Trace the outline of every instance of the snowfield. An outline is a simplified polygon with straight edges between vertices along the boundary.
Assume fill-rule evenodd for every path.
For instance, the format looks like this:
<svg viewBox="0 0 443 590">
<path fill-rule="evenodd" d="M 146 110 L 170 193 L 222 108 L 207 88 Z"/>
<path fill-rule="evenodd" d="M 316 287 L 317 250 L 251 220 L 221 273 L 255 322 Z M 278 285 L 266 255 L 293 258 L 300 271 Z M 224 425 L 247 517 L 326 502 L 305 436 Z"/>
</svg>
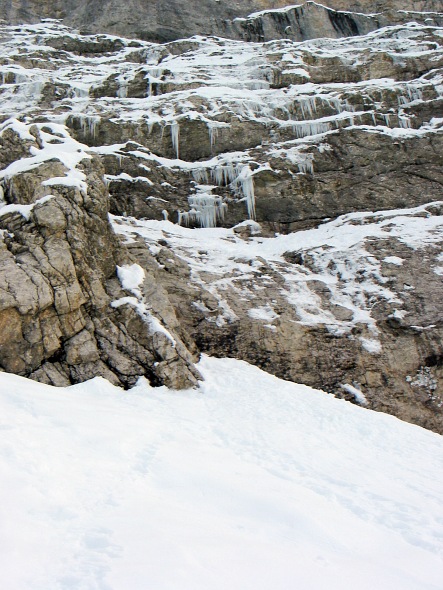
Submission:
<svg viewBox="0 0 443 590">
<path fill-rule="evenodd" d="M 153 389 L 144 381 L 126 393 L 100 378 L 65 389 L 58 389 L 0 372 L 0 562 L 2 586 L 5 590 L 241 590 L 351 590 L 441 590 L 443 575 L 443 437 L 385 415 L 366 410 L 309 388 L 280 380 L 238 360 L 203 358 L 198 367 L 206 379 L 199 389 L 179 393 L 163 388 Z"/>
</svg>

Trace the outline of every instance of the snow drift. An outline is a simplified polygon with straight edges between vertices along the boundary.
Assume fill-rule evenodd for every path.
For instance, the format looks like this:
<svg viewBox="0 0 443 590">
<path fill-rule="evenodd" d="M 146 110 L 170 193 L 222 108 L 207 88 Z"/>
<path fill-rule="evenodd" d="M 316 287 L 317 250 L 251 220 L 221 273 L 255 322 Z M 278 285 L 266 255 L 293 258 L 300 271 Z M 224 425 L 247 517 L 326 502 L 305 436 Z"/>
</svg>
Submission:
<svg viewBox="0 0 443 590">
<path fill-rule="evenodd" d="M 126 393 L 100 378 L 65 389 L 57 389 L 8 374 L 0 374 L 0 480 L 0 563 L 3 587 L 9 590 L 199 590 L 265 590 L 384 589 L 421 590 L 441 588 L 443 537 L 443 442 L 440 436 L 383 414 L 368 411 L 309 388 L 277 379 L 238 360 L 202 358 L 199 368 L 206 379 L 200 389 L 177 393 L 164 388 L 153 389 L 143 380 Z"/>
</svg>

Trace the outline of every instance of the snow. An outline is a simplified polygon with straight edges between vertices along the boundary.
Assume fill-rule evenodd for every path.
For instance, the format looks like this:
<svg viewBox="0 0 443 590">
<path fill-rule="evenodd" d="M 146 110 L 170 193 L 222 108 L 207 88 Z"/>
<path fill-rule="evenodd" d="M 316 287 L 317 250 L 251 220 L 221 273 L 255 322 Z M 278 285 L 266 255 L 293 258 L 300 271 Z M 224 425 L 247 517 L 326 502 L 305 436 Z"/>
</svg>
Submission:
<svg viewBox="0 0 443 590">
<path fill-rule="evenodd" d="M 65 177 L 54 177 L 43 182 L 42 186 L 54 186 L 61 185 L 75 188 L 86 194 L 87 190 L 86 175 L 76 167 L 85 159 L 90 159 L 91 155 L 87 151 L 87 146 L 78 142 L 70 136 L 66 126 L 54 123 L 39 123 L 26 125 L 12 117 L 0 125 L 0 135 L 9 129 L 15 132 L 23 139 L 31 139 L 36 142 L 36 137 L 30 133 L 31 128 L 37 131 L 40 147 L 30 146 L 30 157 L 17 159 L 0 172 L 0 179 L 8 180 L 15 175 L 35 169 L 44 163 L 53 160 L 59 160 L 67 170 Z"/>
<path fill-rule="evenodd" d="M 283 40 L 260 44 L 197 36 L 188 41 L 179 41 L 163 46 L 140 41 L 139 46 L 147 62 L 132 61 L 130 42 L 122 39 L 122 48 L 106 56 L 62 55 L 50 46 L 53 40 L 65 36 L 97 44 L 98 36 L 82 36 L 56 22 L 45 22 L 20 29 L 1 25 L 2 39 L 0 55 L 4 62 L 0 76 L 12 75 L 14 81 L 3 85 L 1 114 L 12 119 L 28 119 L 36 114 L 44 115 L 39 96 L 48 83 L 66 89 L 67 94 L 56 101 L 57 108 L 46 110 L 44 117 L 53 124 L 79 125 L 88 139 L 98 140 L 100 125 L 108 119 L 114 124 L 133 125 L 135 138 L 138 125 L 146 125 L 150 131 L 159 128 L 170 133 L 175 160 L 163 161 L 165 166 L 196 169 L 196 163 L 180 161 L 180 124 L 192 121 L 205 123 L 212 148 L 217 145 L 219 131 L 230 128 L 232 118 L 263 127 L 263 139 L 272 143 L 275 157 L 286 157 L 284 141 L 274 142 L 273 131 L 301 139 L 299 149 L 308 142 L 317 143 L 342 128 L 357 128 L 363 131 L 403 138 L 441 132 L 438 120 L 414 130 L 405 107 L 426 103 L 425 96 L 437 96 L 442 85 L 441 74 L 436 70 L 414 80 L 402 81 L 387 78 L 350 83 L 316 84 L 309 82 L 309 71 L 312 60 L 333 58 L 357 66 L 367 62 L 369 56 L 384 51 L 397 61 L 432 53 L 436 61 L 443 52 L 441 47 L 429 46 L 428 36 L 432 32 L 437 40 L 441 29 L 411 23 L 406 25 L 383 28 L 367 35 L 343 39 L 317 39 L 301 43 Z M 254 218 L 253 179 L 245 167 L 253 162 L 245 152 L 239 160 L 231 159 L 231 167 L 243 162 L 237 176 L 238 198 L 245 200 L 249 217 Z M 274 88 L 275 60 L 281 57 L 285 73 L 300 76 L 305 83 L 289 85 L 285 88 Z M 143 73 L 147 81 L 147 96 L 136 99 L 127 97 L 128 84 Z M 116 96 L 94 97 L 90 91 L 102 86 L 110 77 L 118 81 L 119 89 Z M 84 188 L 81 177 L 72 171 L 78 165 L 70 163 L 64 184 Z M 354 113 L 348 98 L 358 92 L 365 100 L 364 111 Z M 313 173 L 312 153 L 307 160 L 302 155 L 298 162 L 302 173 Z M 373 92 L 392 92 L 395 103 L 374 100 Z M 14 128 L 29 140 L 34 139 L 26 124 L 17 121 Z M 152 82 L 168 89 L 152 95 Z M 320 107 L 329 111 L 327 116 L 316 116 Z M 23 55 L 30 60 L 26 68 L 21 65 Z M 106 153 L 107 145 L 90 150 Z M 286 6 L 276 12 L 292 10 L 295 6 Z M 65 145 L 63 151 L 74 152 L 73 147 Z M 203 165 L 212 174 L 210 161 Z"/>
<path fill-rule="evenodd" d="M 12 213 L 18 213 L 22 215 L 28 222 L 32 212 L 36 205 L 40 205 L 52 199 L 54 195 L 48 195 L 39 199 L 35 203 L 27 205 L 20 204 L 16 204 L 2 205 L 2 201 L 0 199 L 0 217 Z"/>
<path fill-rule="evenodd" d="M 138 294 L 140 293 L 140 286 L 143 282 L 145 278 L 145 274 L 144 270 L 140 265 L 136 264 L 131 265 L 117 266 L 117 275 L 122 286 L 125 289 Z"/>
<path fill-rule="evenodd" d="M 353 395 L 356 401 L 361 405 L 367 405 L 367 400 L 364 394 L 359 387 L 354 386 L 349 384 L 342 384 L 342 389 Z"/>
<path fill-rule="evenodd" d="M 383 262 L 397 266 L 402 266 L 404 261 L 403 259 L 397 256 L 388 256 L 383 259 Z"/>
<path fill-rule="evenodd" d="M 258 308 L 253 308 L 248 310 L 248 314 L 251 318 L 264 321 L 271 322 L 279 317 L 277 313 L 274 310 L 271 305 L 267 304 L 266 306 L 262 306 Z"/>
<path fill-rule="evenodd" d="M 274 8 L 260 11 L 249 14 L 247 18 L 252 19 L 259 18 L 267 14 L 282 13 L 290 12 L 299 8 L 303 9 L 306 5 L 310 5 L 318 7 L 330 12 L 337 12 L 340 14 L 348 14 L 359 15 L 369 17 L 374 17 L 381 13 L 364 13 L 344 11 L 337 11 L 327 6 L 320 3 L 315 2 L 311 0 L 307 0 L 306 4 L 295 4 L 289 5 L 282 8 Z M 245 20 L 243 19 L 235 19 L 238 20 Z"/>
<path fill-rule="evenodd" d="M 259 11 L 249 14 L 247 18 L 249 19 L 253 19 L 261 17 L 264 15 L 272 13 L 285 13 L 296 9 L 302 7 L 302 6 L 303 5 L 300 4 L 296 5 L 291 5 L 281 8 L 271 9 Z M 240 19 L 235 19 L 238 20 L 246 20 L 244 19 L 238 18 Z"/>
<path fill-rule="evenodd" d="M 8 590 L 326 590 L 358 588 L 362 590 L 440 590 L 443 553 L 443 444 L 442 437 L 303 386 L 283 381 L 239 361 L 203 357 L 198 367 L 205 380 L 198 390 L 179 392 L 151 388 L 144 379 L 126 393 L 99 378 L 67 389 L 57 389 L 0 372 L 0 562 L 2 585 Z M 387 78 L 350 83 L 316 84 L 309 81 L 311 63 L 332 58 L 357 67 L 370 63 L 371 56 L 383 52 L 397 61 L 433 55 L 437 65 L 443 50 L 428 41 L 443 35 L 441 29 L 413 24 L 382 29 L 363 37 L 297 43 L 286 40 L 260 44 L 199 37 L 162 46 L 140 41 L 145 62 L 132 61 L 130 44 L 108 55 L 85 56 L 59 52 L 46 43 L 63 35 L 98 43 L 98 37 L 81 36 L 53 20 L 19 28 L 0 25 L 1 134 L 11 130 L 30 146 L 29 154 L 0 172 L 0 215 L 18 211 L 28 220 L 34 207 L 51 198 L 50 194 L 31 205 L 5 205 L 3 191 L 12 177 L 55 159 L 64 165 L 64 175 L 43 181 L 44 186 L 66 185 L 87 193 L 81 161 L 94 155 L 134 156 L 144 162 L 193 175 L 195 192 L 188 197 L 189 211 L 179 211 L 179 220 L 203 226 L 193 230 L 167 221 L 143 221 L 110 216 L 116 232 L 129 241 L 140 234 L 154 257 L 162 251 L 156 242 L 164 239 L 190 267 L 190 283 L 203 285 L 218 301 L 216 326 L 239 320 L 225 297 L 229 288 L 237 291 L 250 319 L 273 331 L 281 330 L 277 295 L 286 298 L 299 324 L 324 324 L 332 334 L 350 334 L 358 323 L 361 345 L 374 356 L 382 352 L 372 308 L 378 300 L 393 306 L 392 317 L 403 320 L 402 301 L 383 278 L 382 263 L 400 266 L 408 261 L 393 255 L 378 260 L 367 245 L 374 239 L 398 241 L 410 249 L 442 249 L 443 218 L 424 206 L 401 210 L 346 214 L 313 230 L 263 238 L 256 223 L 248 220 L 251 236 L 247 241 L 232 230 L 215 227 L 225 214 L 226 202 L 215 190 L 226 187 L 235 201 L 243 201 L 248 218 L 255 217 L 254 175 L 272 168 L 269 161 L 278 157 L 297 167 L 299 174 L 315 174 L 315 155 L 332 149 L 327 138 L 345 128 L 402 138 L 442 133 L 443 119 L 436 117 L 416 130 L 407 110 L 443 93 L 443 78 L 437 70 L 409 82 Z M 263 144 L 193 162 L 182 160 L 186 145 L 184 130 L 192 121 L 206 125 L 212 151 L 236 119 L 262 131 Z M 70 125 L 96 144 L 106 120 L 126 130 L 144 125 L 170 135 L 173 157 L 158 156 L 137 143 L 89 147 L 70 137 Z M 153 314 L 140 288 L 146 274 L 138 264 L 117 267 L 123 296 L 110 304 L 115 309 L 130 305 L 145 322 L 148 334 L 159 333 L 174 347 L 174 337 Z M 348 310 L 350 319 L 338 319 L 324 307 L 312 286 L 316 281 L 330 291 L 330 303 Z M 432 397 L 435 387 L 427 369 L 422 367 L 408 382 Z M 50 109 L 40 99 L 47 82 L 68 90 Z M 145 98 L 128 98 L 129 84 L 143 71 L 147 82 Z M 92 91 L 113 76 L 118 82 L 117 96 L 94 98 Z M 301 82 L 279 89 L 273 77 L 280 57 L 284 74 L 301 78 Z M 106 176 L 106 181 L 152 183 L 148 178 L 121 173 Z M 358 383 L 341 385 L 362 405 L 367 403 Z M 310 265 L 286 262 L 285 254 L 309 255 Z M 366 110 L 355 112 L 347 99 L 358 92 Z M 442 258 L 437 256 L 434 272 L 443 276 Z M 374 99 L 392 94 L 393 106 Z M 168 92 L 153 93 L 153 84 L 164 85 Z M 194 302 L 196 309 L 210 313 L 202 301 Z M 434 328 L 429 326 L 412 326 L 417 332 Z"/>
<path fill-rule="evenodd" d="M 433 270 L 437 275 L 443 276 L 443 266 L 439 265 L 434 267 Z M 435 260 L 439 263 L 443 263 L 443 252 L 441 252 L 436 258 Z"/>
<path fill-rule="evenodd" d="M 139 182 L 143 182 L 151 186 L 154 184 L 148 177 L 142 176 L 133 177 L 126 173 L 121 173 L 117 175 L 111 175 L 109 174 L 103 175 L 107 182 L 111 182 L 127 181 L 132 183 Z"/>
<path fill-rule="evenodd" d="M 377 354 L 381 353 L 382 349 L 381 345 L 379 341 L 375 339 L 365 338 L 360 338 L 363 348 L 368 352 L 372 354 Z"/>
<path fill-rule="evenodd" d="M 143 268 L 136 263 L 131 265 L 117 266 L 117 275 L 123 289 L 131 292 L 135 297 L 125 296 L 111 302 L 111 306 L 116 309 L 125 305 L 129 305 L 134 308 L 145 323 L 149 333 L 160 333 L 169 341 L 173 348 L 176 346 L 176 341 L 172 335 L 163 325 L 159 319 L 152 314 L 149 306 L 140 288 L 145 278 L 145 272 Z"/>
<path fill-rule="evenodd" d="M 383 263 L 399 265 L 404 260 L 397 256 L 384 256 L 380 261 L 370 251 L 369 245 L 372 239 L 397 241 L 413 250 L 428 247 L 436 249 L 434 272 L 440 273 L 441 263 L 439 256 L 443 239 L 443 216 L 430 213 L 439 203 L 404 209 L 347 214 L 313 229 L 272 237 L 252 236 L 246 241 L 236 234 L 235 229 L 213 228 L 191 229 L 165 221 L 148 221 L 111 216 L 114 230 L 127 239 L 140 235 L 149 247 L 157 244 L 158 240 L 166 239 L 173 251 L 189 265 L 191 270 L 191 281 L 208 289 L 218 299 L 222 316 L 226 321 L 226 289 L 231 289 L 248 302 L 251 310 L 263 307 L 263 301 L 258 302 L 256 298 L 273 300 L 272 290 L 278 283 L 280 293 L 297 313 L 297 321 L 307 325 L 323 324 L 333 334 L 349 334 L 356 324 L 367 326 L 368 332 L 360 338 L 363 348 L 376 355 L 381 352 L 376 321 L 373 315 L 374 304 L 381 299 L 401 312 L 402 301 L 383 275 Z M 323 281 L 331 295 L 330 302 L 349 310 L 352 319 L 337 319 L 322 303 L 310 286 L 312 281 Z M 311 259 L 311 266 L 300 264 L 288 264 L 284 256 L 288 253 L 306 255 Z M 263 264 L 267 264 L 282 280 L 276 283 L 271 281 L 268 295 L 268 275 L 262 272 Z"/>
<path fill-rule="evenodd" d="M 260 224 L 252 220 L 246 220 L 237 224 L 232 228 L 234 232 L 239 231 L 243 229 L 248 230 L 251 236 L 259 235 L 262 231 Z"/>
<path fill-rule="evenodd" d="M 143 298 L 137 292 L 137 288 L 132 291 L 138 294 L 136 297 L 127 296 L 111 302 L 111 307 L 117 309 L 125 305 L 128 305 L 134 308 L 146 325 L 148 333 L 151 334 L 156 333 L 161 334 L 166 337 L 166 338 L 175 349 L 176 341 L 169 331 L 164 327 L 158 318 L 153 315 Z"/>
<path fill-rule="evenodd" d="M 121 159 L 128 155 L 156 163 L 172 170 L 188 171 L 201 178 L 196 182 L 228 188 L 230 193 L 222 198 L 214 192 L 190 198 L 188 210 L 176 211 L 172 219 L 209 228 L 221 223 L 230 202 L 245 202 L 245 217 L 255 219 L 254 176 L 265 168 L 271 158 L 283 159 L 296 166 L 301 174 L 316 174 L 315 152 L 329 150 L 328 138 L 344 129 L 386 135 L 398 140 L 443 132 L 442 119 L 436 117 L 418 126 L 418 118 L 411 115 L 410 108 L 428 104 L 443 92 L 443 80 L 438 68 L 412 80 L 397 80 L 389 77 L 356 82 L 312 83 L 309 78 L 313 63 L 325 63 L 330 59 L 339 60 L 347 67 L 361 68 L 382 52 L 400 64 L 414 56 L 432 56 L 437 65 L 443 50 L 439 43 L 441 28 L 410 23 L 405 25 L 382 28 L 367 35 L 340 39 L 316 39 L 300 43 L 286 39 L 262 43 L 248 43 L 220 38 L 199 36 L 162 45 L 140 41 L 137 48 L 144 60 L 135 59 L 128 40 L 122 39 L 118 49 L 106 55 L 78 55 L 53 49 L 53 41 L 66 36 L 81 42 L 99 43 L 100 37 L 82 35 L 56 22 L 45 22 L 20 28 L 0 25 L 2 40 L 0 47 L 2 92 L 1 109 L 1 130 L 12 129 L 25 140 L 36 141 L 30 125 L 37 116 L 48 123 L 37 123 L 43 146 L 31 149 L 32 155 L 2 172 L 6 179 L 54 158 L 60 159 L 67 169 L 65 176 L 46 180 L 46 186 L 63 185 L 86 191 L 85 178 L 78 163 L 93 152 L 103 155 L 112 154 Z M 245 151 L 220 154 L 206 160 L 188 161 L 180 159 L 189 157 L 189 142 L 185 139 L 192 125 L 206 125 L 211 153 L 216 153 L 235 130 L 237 119 L 253 130 L 261 129 L 261 134 L 245 132 Z M 166 134 L 171 137 L 166 154 L 153 154 L 143 146 L 124 152 L 126 145 L 98 146 L 108 124 L 122 127 L 122 135 L 131 139 L 148 134 L 153 134 L 153 145 Z M 146 81 L 146 96 L 128 98 L 128 89 L 141 74 Z M 121 173 L 107 176 L 106 180 L 152 183 L 148 178 Z M 118 82 L 114 96 L 100 96 L 96 91 L 110 81 Z M 55 101 L 51 107 L 40 100 L 44 88 L 55 88 Z M 88 148 L 69 137 L 68 126 L 95 146 Z M 352 104 L 357 93 L 362 99 L 359 112 Z M 290 76 L 281 88 L 278 76 Z M 292 10 L 295 6 L 285 6 L 276 12 Z M 286 167 L 286 162 L 279 162 L 276 170 Z M 429 34 L 436 40 L 430 45 Z"/>
<path fill-rule="evenodd" d="M 0 489 L 0 562 L 3 586 L 9 590 L 122 590 L 148 588 L 159 590 L 286 590 L 291 587 L 313 590 L 359 588 L 363 590 L 437 590 L 441 588 L 443 521 L 443 439 L 437 435 L 383 414 L 369 411 L 304 386 L 282 381 L 240 361 L 204 358 L 198 366 L 205 379 L 200 389 L 177 393 L 163 388 L 153 389 L 142 379 L 134 389 L 124 392 L 100 378 L 65 389 L 57 389 L 4 373 L 0 373 L 0 470 L 2 485 Z"/>
</svg>

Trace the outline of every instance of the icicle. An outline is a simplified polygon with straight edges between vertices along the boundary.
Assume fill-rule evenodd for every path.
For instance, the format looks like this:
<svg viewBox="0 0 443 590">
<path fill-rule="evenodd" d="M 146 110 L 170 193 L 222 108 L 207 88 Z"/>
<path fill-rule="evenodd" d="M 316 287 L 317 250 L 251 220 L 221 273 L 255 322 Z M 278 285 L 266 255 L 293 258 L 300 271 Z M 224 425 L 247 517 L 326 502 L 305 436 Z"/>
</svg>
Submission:
<svg viewBox="0 0 443 590">
<path fill-rule="evenodd" d="M 306 118 L 312 119 L 314 115 L 317 111 L 316 96 L 308 96 L 310 97 L 305 97 L 299 100 L 299 103 L 303 118 L 308 119 Z"/>
<path fill-rule="evenodd" d="M 299 169 L 299 172 L 304 173 L 308 173 L 312 175 L 314 173 L 313 166 L 314 158 L 313 154 L 307 153 L 309 154 L 298 154 L 297 158 L 298 160 L 296 163 Z"/>
<path fill-rule="evenodd" d="M 72 89 L 73 97 L 76 98 L 88 98 L 89 94 L 89 89 L 85 88 L 77 87 L 71 87 Z"/>
<path fill-rule="evenodd" d="M 89 133 L 90 136 L 95 139 L 96 135 L 96 130 L 98 125 L 100 121 L 100 116 L 91 116 L 80 114 L 76 115 L 76 117 L 79 121 L 82 127 L 82 129 L 85 134 Z"/>
<path fill-rule="evenodd" d="M 218 208 L 221 203 L 221 198 L 206 194 L 192 196 L 188 199 L 191 207 L 191 211 L 196 210 L 196 218 L 202 227 L 206 228 L 215 227 L 216 225 L 218 213 Z"/>
<path fill-rule="evenodd" d="M 216 140 L 218 136 L 218 128 L 211 125 L 208 126 L 209 136 L 210 140 L 211 150 L 215 147 Z"/>
<path fill-rule="evenodd" d="M 211 178 L 214 183 L 218 186 L 224 186 L 226 183 L 225 167 L 223 166 L 219 166 L 211 170 Z"/>
<path fill-rule="evenodd" d="M 208 173 L 206 169 L 204 168 L 197 168 L 192 171 L 192 174 L 195 181 L 199 184 L 208 184 L 209 182 Z"/>
<path fill-rule="evenodd" d="M 239 188 L 244 197 L 246 201 L 248 215 L 249 219 L 255 219 L 255 194 L 254 189 L 253 174 L 251 168 L 247 165 L 242 167 L 241 171 L 237 178 L 231 183 Z"/>
<path fill-rule="evenodd" d="M 174 150 L 175 150 L 177 159 L 179 159 L 179 145 L 180 131 L 180 127 L 176 120 L 170 125 L 172 143 Z"/>
<path fill-rule="evenodd" d="M 344 109 L 344 107 L 339 99 L 334 97 L 335 98 L 327 98 L 326 100 L 329 107 L 335 109 L 338 114 L 342 112 Z"/>
<path fill-rule="evenodd" d="M 218 186 L 226 186 L 234 181 L 239 175 L 241 171 L 242 167 L 238 165 L 234 165 L 230 162 L 225 165 L 217 166 L 211 170 L 211 180 Z"/>
<path fill-rule="evenodd" d="M 184 225 L 189 226 L 191 222 L 198 223 L 203 228 L 211 228 L 216 227 L 217 221 L 223 219 L 227 207 L 220 196 L 215 196 L 208 193 L 202 193 L 188 197 L 188 201 L 191 208 L 188 212 L 178 212 L 178 221 L 179 225 Z"/>
<path fill-rule="evenodd" d="M 304 121 L 302 122 L 294 122 L 293 127 L 296 133 L 297 138 L 301 138 L 324 133 L 330 131 L 331 127 L 330 122 L 324 121 Z"/>
<path fill-rule="evenodd" d="M 38 100 L 45 85 L 45 82 L 39 80 L 35 81 L 29 82 L 29 78 L 24 77 L 20 74 L 16 74 L 16 81 L 18 85 L 19 94 L 26 99 Z"/>
<path fill-rule="evenodd" d="M 153 79 L 156 83 L 159 82 L 163 73 L 163 68 L 154 67 L 149 69 L 147 73 L 146 78 L 148 81 L 148 86 L 147 97 L 151 97 L 152 95 L 153 83 Z"/>
<path fill-rule="evenodd" d="M 400 128 L 406 129 L 410 129 L 411 127 L 410 119 L 408 117 L 399 114 L 398 119 L 399 124 Z"/>
<path fill-rule="evenodd" d="M 408 104 L 408 100 L 402 95 L 398 97 L 398 103 L 400 107 L 406 106 Z"/>
<path fill-rule="evenodd" d="M 237 85 L 239 86 L 237 87 L 244 88 L 251 90 L 265 90 L 269 89 L 269 82 L 264 80 L 251 80 L 247 81 L 243 81 Z"/>
<path fill-rule="evenodd" d="M 398 99 L 399 106 L 405 106 L 410 104 L 411 102 L 423 100 L 423 95 L 422 91 L 418 88 L 406 84 L 405 89 L 407 96 L 399 96 Z"/>
<path fill-rule="evenodd" d="M 408 86 L 407 85 L 406 90 L 411 103 L 417 100 L 422 100 L 423 96 L 423 95 L 422 91 L 418 88 L 412 86 Z"/>
<path fill-rule="evenodd" d="M 83 124 L 84 130 L 87 126 L 90 136 L 92 136 L 95 140 L 97 126 L 100 120 L 100 117 L 93 116 L 95 117 L 86 117 L 84 122 Z"/>
<path fill-rule="evenodd" d="M 354 126 L 355 120 L 355 116 L 353 113 L 349 113 L 351 114 L 348 114 L 349 125 L 352 126 Z M 340 126 L 340 120 L 336 120 L 337 126 L 338 129 Z M 344 124 L 345 119 L 342 119 L 342 120 Z M 359 117 L 361 116 L 357 115 L 358 118 L 361 118 Z"/>
<path fill-rule="evenodd" d="M 117 97 L 120 98 L 127 98 L 128 92 L 128 83 L 126 80 L 120 82 L 120 85 L 117 91 Z"/>
</svg>

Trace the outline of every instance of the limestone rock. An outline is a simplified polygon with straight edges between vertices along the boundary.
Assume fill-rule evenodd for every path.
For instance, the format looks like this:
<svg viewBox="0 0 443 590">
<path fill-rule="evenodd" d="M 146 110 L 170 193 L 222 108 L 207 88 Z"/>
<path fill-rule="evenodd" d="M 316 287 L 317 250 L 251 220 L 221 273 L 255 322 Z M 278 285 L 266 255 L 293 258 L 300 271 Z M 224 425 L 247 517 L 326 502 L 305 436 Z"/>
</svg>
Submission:
<svg viewBox="0 0 443 590">
<path fill-rule="evenodd" d="M 124 305 L 119 311 L 111 308 L 112 298 L 124 298 L 124 291 L 116 278 L 117 264 L 131 263 L 131 256 L 113 233 L 108 221 L 108 195 L 102 179 L 103 171 L 98 158 L 80 160 L 79 168 L 69 170 L 59 161 L 47 161 L 36 167 L 22 159 L 24 171 L 7 179 L 5 197 L 9 203 L 0 212 L 1 241 L 0 256 L 1 289 L 0 294 L 1 311 L 0 364 L 3 369 L 58 385 L 86 380 L 99 375 L 126 386 L 134 384 L 139 376 L 146 375 L 155 383 L 165 382 L 172 387 L 183 388 L 197 384 L 198 374 L 192 366 L 193 359 L 178 337 L 167 338 L 152 327 L 137 310 L 138 306 Z M 164 332 L 178 324 L 165 292 L 162 299 L 157 297 L 153 305 L 165 324 Z M 62 173 L 72 174 L 85 178 L 76 185 Z M 150 306 L 147 297 L 140 295 L 139 305 Z M 40 146 L 43 160 L 49 143 Z M 11 133 L 7 133 L 7 141 L 11 140 Z"/>
</svg>

